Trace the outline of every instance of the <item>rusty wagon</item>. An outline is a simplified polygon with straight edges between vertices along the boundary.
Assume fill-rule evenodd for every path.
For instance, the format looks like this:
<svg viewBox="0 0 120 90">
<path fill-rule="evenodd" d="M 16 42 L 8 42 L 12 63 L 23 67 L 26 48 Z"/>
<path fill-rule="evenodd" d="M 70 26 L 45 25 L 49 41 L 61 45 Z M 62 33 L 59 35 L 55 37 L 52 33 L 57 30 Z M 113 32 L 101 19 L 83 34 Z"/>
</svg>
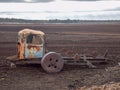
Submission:
<svg viewBox="0 0 120 90">
<path fill-rule="evenodd" d="M 57 72 L 61 71 L 63 68 L 64 64 L 81 65 L 85 65 L 93 68 L 97 67 L 93 64 L 107 62 L 107 57 L 106 59 L 107 52 L 105 52 L 105 54 L 101 56 L 95 58 L 91 56 L 81 55 L 79 55 L 77 54 L 71 57 L 66 56 L 62 56 L 62 54 L 61 53 L 51 52 L 53 51 L 48 52 L 47 50 L 46 43 L 46 37 L 44 32 L 30 29 L 24 29 L 18 32 L 17 43 L 17 55 L 12 56 L 8 57 L 7 56 L 7 60 L 9 60 L 13 63 L 25 61 L 25 62 L 40 63 L 42 67 L 45 71 L 50 73 Z"/>
</svg>

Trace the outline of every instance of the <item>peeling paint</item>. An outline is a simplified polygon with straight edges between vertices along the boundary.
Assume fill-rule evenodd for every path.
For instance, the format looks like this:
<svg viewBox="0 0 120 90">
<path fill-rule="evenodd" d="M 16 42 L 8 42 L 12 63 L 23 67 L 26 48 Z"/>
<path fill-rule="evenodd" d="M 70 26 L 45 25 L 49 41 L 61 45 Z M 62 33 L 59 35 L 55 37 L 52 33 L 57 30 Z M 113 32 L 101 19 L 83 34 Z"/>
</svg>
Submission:
<svg viewBox="0 0 120 90">
<path fill-rule="evenodd" d="M 18 32 L 18 55 L 19 59 L 26 59 L 35 58 L 39 58 L 43 57 L 43 56 L 45 52 L 45 44 L 44 46 L 45 41 L 44 38 L 45 40 L 45 35 L 42 31 L 38 31 L 30 29 L 24 29 Z M 27 41 L 28 40 L 30 41 Z"/>
</svg>

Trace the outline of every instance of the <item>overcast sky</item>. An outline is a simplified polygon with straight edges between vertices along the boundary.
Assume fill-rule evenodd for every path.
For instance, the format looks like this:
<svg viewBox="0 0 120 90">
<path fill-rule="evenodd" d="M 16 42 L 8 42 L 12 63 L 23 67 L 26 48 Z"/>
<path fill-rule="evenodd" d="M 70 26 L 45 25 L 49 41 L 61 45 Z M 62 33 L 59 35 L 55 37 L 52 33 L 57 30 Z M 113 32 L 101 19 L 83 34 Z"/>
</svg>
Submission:
<svg viewBox="0 0 120 90">
<path fill-rule="evenodd" d="M 42 2 L 50 2 L 55 0 L 0 0 L 0 2 L 11 3 L 9 2 L 14 2 L 18 3 L 23 2 L 37 2 L 35 3 Z"/>
<path fill-rule="evenodd" d="M 7 11 L 19 11 L 17 12 L 22 11 L 57 11 L 55 12 L 59 11 L 57 12 L 62 11 L 66 12 L 69 11 L 93 11 L 108 10 L 120 10 L 120 1 L 112 0 L 105 0 L 107 1 L 99 0 L 87 0 L 89 1 L 85 0 L 0 0 L 0 12 L 2 11 L 6 12 Z M 25 2 L 40 2 L 38 3 L 23 3 Z M 18 2 L 23 2 L 21 3 Z"/>
<path fill-rule="evenodd" d="M 9 18 L 14 18 L 31 19 L 116 19 L 120 20 L 120 0 L 86 0 L 0 0 L 0 17 Z"/>
<path fill-rule="evenodd" d="M 13 3 L 17 2 L 15 3 L 21 3 L 19 2 L 26 3 L 24 2 L 31 3 L 29 2 L 34 3 L 39 3 L 37 2 L 41 3 L 46 2 L 46 3 L 48 2 L 61 1 L 120 1 L 118 0 L 0 0 L 1 3 L 8 3 L 15 2 Z"/>
</svg>

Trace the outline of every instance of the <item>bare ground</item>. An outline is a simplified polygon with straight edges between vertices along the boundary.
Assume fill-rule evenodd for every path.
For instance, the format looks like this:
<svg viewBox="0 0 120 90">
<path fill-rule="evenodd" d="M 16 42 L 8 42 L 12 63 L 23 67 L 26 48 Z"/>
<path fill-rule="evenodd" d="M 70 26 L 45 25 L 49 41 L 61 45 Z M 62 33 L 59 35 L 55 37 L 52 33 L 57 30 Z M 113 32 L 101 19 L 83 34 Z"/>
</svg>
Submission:
<svg viewBox="0 0 120 90">
<path fill-rule="evenodd" d="M 120 62 L 120 25 L 112 24 L 114 25 L 104 25 L 100 24 L 102 25 L 0 25 L 0 89 L 3 90 L 74 90 L 82 88 L 84 86 L 86 89 L 94 85 L 100 85 L 109 84 L 110 82 L 115 83 L 119 83 L 120 81 L 120 67 L 117 62 Z M 47 39 L 47 43 L 49 51 L 53 51 L 60 52 L 62 48 L 66 48 L 67 50 L 71 50 L 75 53 L 83 54 L 84 53 L 88 53 L 93 54 L 92 52 L 96 51 L 98 55 L 99 54 L 103 54 L 107 48 L 108 52 L 108 64 L 103 65 L 99 65 L 97 69 L 91 69 L 86 67 L 78 66 L 73 66 L 65 65 L 63 69 L 60 73 L 52 74 L 48 74 L 42 69 L 40 65 L 34 64 L 24 64 L 26 65 L 21 64 L 17 65 L 17 68 L 10 68 L 8 63 L 5 58 L 8 56 L 16 54 L 16 44 L 17 32 L 24 28 L 30 28 L 44 31 L 46 33 Z M 119 89 L 118 90 L 120 89 L 119 84 L 118 85 Z"/>
</svg>

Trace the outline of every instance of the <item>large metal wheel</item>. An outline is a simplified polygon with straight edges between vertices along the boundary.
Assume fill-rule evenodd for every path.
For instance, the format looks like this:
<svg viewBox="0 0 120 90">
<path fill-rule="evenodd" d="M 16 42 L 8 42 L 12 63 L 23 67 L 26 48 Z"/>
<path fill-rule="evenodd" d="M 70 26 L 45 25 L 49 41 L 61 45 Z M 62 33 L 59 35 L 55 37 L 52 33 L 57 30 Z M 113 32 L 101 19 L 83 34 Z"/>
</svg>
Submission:
<svg viewBox="0 0 120 90">
<path fill-rule="evenodd" d="M 57 53 L 53 52 L 48 52 L 50 53 L 45 54 L 41 61 L 41 65 L 44 70 L 49 73 L 53 73 L 60 72 L 62 70 L 64 63 L 64 62 L 61 56 Z"/>
</svg>

